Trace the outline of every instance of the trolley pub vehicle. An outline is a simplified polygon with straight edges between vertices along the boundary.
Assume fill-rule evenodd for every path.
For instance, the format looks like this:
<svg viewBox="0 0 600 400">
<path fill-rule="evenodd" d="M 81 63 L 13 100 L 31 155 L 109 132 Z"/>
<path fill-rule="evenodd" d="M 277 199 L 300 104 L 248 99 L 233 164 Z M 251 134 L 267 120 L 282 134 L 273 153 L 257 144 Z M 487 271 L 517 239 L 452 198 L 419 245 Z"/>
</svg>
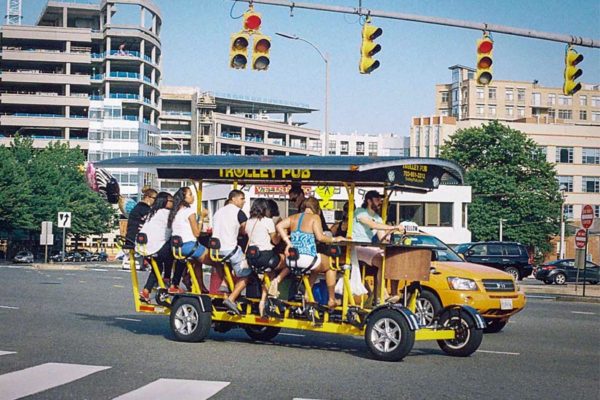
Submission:
<svg viewBox="0 0 600 400">
<path fill-rule="evenodd" d="M 171 241 L 176 262 L 186 262 L 192 283 L 190 292 L 173 295 L 168 294 L 152 254 L 144 254 L 143 238 L 138 238 L 137 252 L 149 260 L 160 282 L 155 297 L 157 305 L 142 303 L 138 297 L 138 281 L 136 267 L 131 266 L 132 293 L 136 312 L 170 315 L 170 329 L 177 341 L 198 342 L 207 338 L 212 326 L 217 333 L 242 327 L 253 340 L 272 340 L 282 328 L 335 334 L 364 336 L 367 346 L 375 359 L 389 361 L 400 361 L 412 350 L 415 340 L 436 340 L 441 349 L 449 355 L 463 357 L 471 355 L 480 347 L 486 322 L 474 308 L 463 305 L 452 305 L 441 309 L 427 326 L 420 326 L 415 311 L 421 281 L 429 280 L 431 261 L 435 259 L 435 248 L 413 242 L 408 234 L 395 233 L 386 243 L 356 242 L 351 237 L 327 248 L 331 266 L 343 280 L 342 305 L 331 309 L 316 302 L 306 272 L 293 266 L 294 252 L 292 248 L 286 261 L 298 289 L 307 294 L 283 299 L 269 297 L 262 318 L 259 312 L 259 297 L 244 296 L 237 301 L 242 306 L 238 316 L 222 304 L 227 294 L 202 293 L 190 261 L 183 257 L 176 241 Z M 351 236 L 356 190 L 363 187 L 380 188 L 384 197 L 382 210 L 384 222 L 390 194 L 394 192 L 424 192 L 435 190 L 441 183 L 463 185 L 463 170 L 455 163 L 441 159 L 347 156 L 165 156 L 117 158 L 94 163 L 99 168 L 136 168 L 155 173 L 160 178 L 193 181 L 197 191 L 198 216 L 202 205 L 202 184 L 227 184 L 236 189 L 248 184 L 279 185 L 295 184 L 345 188 L 348 198 L 348 236 Z M 357 246 L 377 246 L 385 251 L 381 268 L 383 279 L 374 286 L 381 300 L 390 279 L 401 280 L 402 299 L 399 303 L 367 302 L 367 295 L 353 296 L 351 290 L 352 253 Z M 222 263 L 226 283 L 232 291 L 234 282 L 225 254 L 220 254 L 218 241 L 211 238 L 208 242 L 211 260 Z M 256 279 L 270 287 L 265 265 L 252 265 L 253 273 Z M 258 249 L 250 247 L 246 255 L 250 265 Z M 363 284 L 366 272 L 363 264 L 362 269 Z M 130 260 L 134 260 L 132 248 Z"/>
</svg>

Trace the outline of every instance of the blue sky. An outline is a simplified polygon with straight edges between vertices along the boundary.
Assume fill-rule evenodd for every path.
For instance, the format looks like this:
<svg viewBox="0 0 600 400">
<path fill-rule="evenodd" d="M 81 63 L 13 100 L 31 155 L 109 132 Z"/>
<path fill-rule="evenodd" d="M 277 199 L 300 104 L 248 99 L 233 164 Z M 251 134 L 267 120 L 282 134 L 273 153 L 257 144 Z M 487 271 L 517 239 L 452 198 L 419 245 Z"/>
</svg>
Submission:
<svg viewBox="0 0 600 400">
<path fill-rule="evenodd" d="M 330 56 L 330 130 L 338 132 L 395 133 L 408 136 L 411 116 L 430 115 L 434 110 L 434 84 L 451 82 L 449 66 L 456 64 L 475 66 L 475 41 L 482 35 L 478 31 L 403 21 L 375 18 L 372 23 L 383 28 L 383 34 L 377 41 L 383 49 L 376 57 L 382 66 L 370 75 L 359 75 L 358 66 L 361 27 L 357 16 L 296 9 L 292 18 L 289 8 L 255 4 L 255 10 L 262 13 L 262 32 L 272 36 L 271 63 L 268 72 L 241 71 L 228 68 L 229 40 L 232 33 L 241 29 L 242 20 L 229 17 L 233 0 L 155 0 L 163 15 L 162 45 L 163 49 L 163 84 L 197 86 L 202 90 L 223 92 L 304 103 L 322 110 L 324 99 L 324 63 L 316 52 L 305 43 L 289 40 L 276 36 L 275 32 L 293 33 L 313 42 Z M 571 3 L 558 0 L 499 1 L 451 0 L 426 1 L 420 0 L 362 0 L 364 8 L 497 24 L 548 32 L 600 39 L 600 0 L 579 0 Z M 538 81 L 544 86 L 560 87 L 562 83 L 564 44 L 560 43 L 493 33 L 494 43 L 494 78 L 504 80 Z M 579 80 L 588 83 L 600 83 L 600 49 L 577 47 L 585 58 L 581 66 L 585 75 Z M 45 0 L 24 0 L 24 23 L 33 23 L 41 11 Z M 297 116 L 295 120 L 308 121 L 311 128 L 322 129 L 323 114 L 319 111 L 309 116 Z M 307 2 L 356 7 L 359 0 L 303 0 Z M 233 9 L 233 16 L 240 16 L 248 5 L 237 1 Z"/>
</svg>

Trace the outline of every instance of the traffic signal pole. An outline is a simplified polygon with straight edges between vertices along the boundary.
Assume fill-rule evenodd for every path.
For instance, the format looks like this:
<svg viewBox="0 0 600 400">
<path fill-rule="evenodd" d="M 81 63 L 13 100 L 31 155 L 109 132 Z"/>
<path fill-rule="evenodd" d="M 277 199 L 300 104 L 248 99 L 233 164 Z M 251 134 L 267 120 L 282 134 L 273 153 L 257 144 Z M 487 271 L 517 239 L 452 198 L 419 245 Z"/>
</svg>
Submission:
<svg viewBox="0 0 600 400">
<path fill-rule="evenodd" d="M 449 26 L 474 30 L 507 34 L 517 36 L 533 38 L 594 48 L 600 48 L 600 39 L 585 38 L 577 36 L 544 32 L 527 29 L 494 24 L 480 23 L 467 21 L 425 16 L 369 9 L 360 7 L 356 8 L 351 7 L 335 6 L 312 3 L 305 3 L 286 0 L 234 0 L 242 2 L 286 7 L 292 10 L 296 8 L 339 13 L 361 15 L 367 15 L 373 17 L 401 20 Z"/>
</svg>

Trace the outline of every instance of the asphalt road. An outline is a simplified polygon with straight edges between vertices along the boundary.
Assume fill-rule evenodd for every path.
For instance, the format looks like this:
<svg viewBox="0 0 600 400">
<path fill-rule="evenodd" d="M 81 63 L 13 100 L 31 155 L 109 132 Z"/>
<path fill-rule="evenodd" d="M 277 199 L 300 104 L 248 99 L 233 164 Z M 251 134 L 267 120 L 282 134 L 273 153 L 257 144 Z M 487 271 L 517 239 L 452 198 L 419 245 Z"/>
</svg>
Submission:
<svg viewBox="0 0 600 400">
<path fill-rule="evenodd" d="M 402 362 L 388 363 L 372 360 L 362 338 L 285 331 L 270 343 L 253 343 L 241 330 L 211 334 L 207 342 L 190 344 L 175 342 L 170 333 L 167 317 L 134 314 L 132 305 L 129 273 L 119 270 L 47 271 L 0 266 L 0 399 L 20 398 L 36 391 L 29 399 L 135 399 L 175 398 L 179 400 L 196 399 L 439 399 L 598 399 L 600 395 L 600 304 L 558 302 L 532 298 L 524 311 L 514 317 L 502 333 L 485 335 L 480 350 L 469 358 L 456 358 L 445 355 L 434 342 L 417 342 L 413 351 Z"/>
</svg>

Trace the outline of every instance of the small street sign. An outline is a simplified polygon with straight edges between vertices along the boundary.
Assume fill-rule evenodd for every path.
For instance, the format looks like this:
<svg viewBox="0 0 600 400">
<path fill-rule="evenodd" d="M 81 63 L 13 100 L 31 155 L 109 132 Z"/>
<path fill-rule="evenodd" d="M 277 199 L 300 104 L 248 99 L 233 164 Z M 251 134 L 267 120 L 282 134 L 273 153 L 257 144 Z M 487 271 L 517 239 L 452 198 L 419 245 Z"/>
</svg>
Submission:
<svg viewBox="0 0 600 400">
<path fill-rule="evenodd" d="M 576 234 L 575 237 L 575 244 L 577 248 L 581 249 L 585 248 L 586 244 L 586 239 L 587 235 L 585 229 L 579 229 Z"/>
<path fill-rule="evenodd" d="M 58 215 L 58 222 L 57 226 L 60 228 L 71 228 L 71 212 L 59 212 Z"/>
<path fill-rule="evenodd" d="M 581 221 L 583 228 L 588 229 L 590 228 L 593 222 L 594 218 L 594 211 L 592 206 L 590 205 L 586 205 L 582 208 L 581 217 Z"/>
</svg>

